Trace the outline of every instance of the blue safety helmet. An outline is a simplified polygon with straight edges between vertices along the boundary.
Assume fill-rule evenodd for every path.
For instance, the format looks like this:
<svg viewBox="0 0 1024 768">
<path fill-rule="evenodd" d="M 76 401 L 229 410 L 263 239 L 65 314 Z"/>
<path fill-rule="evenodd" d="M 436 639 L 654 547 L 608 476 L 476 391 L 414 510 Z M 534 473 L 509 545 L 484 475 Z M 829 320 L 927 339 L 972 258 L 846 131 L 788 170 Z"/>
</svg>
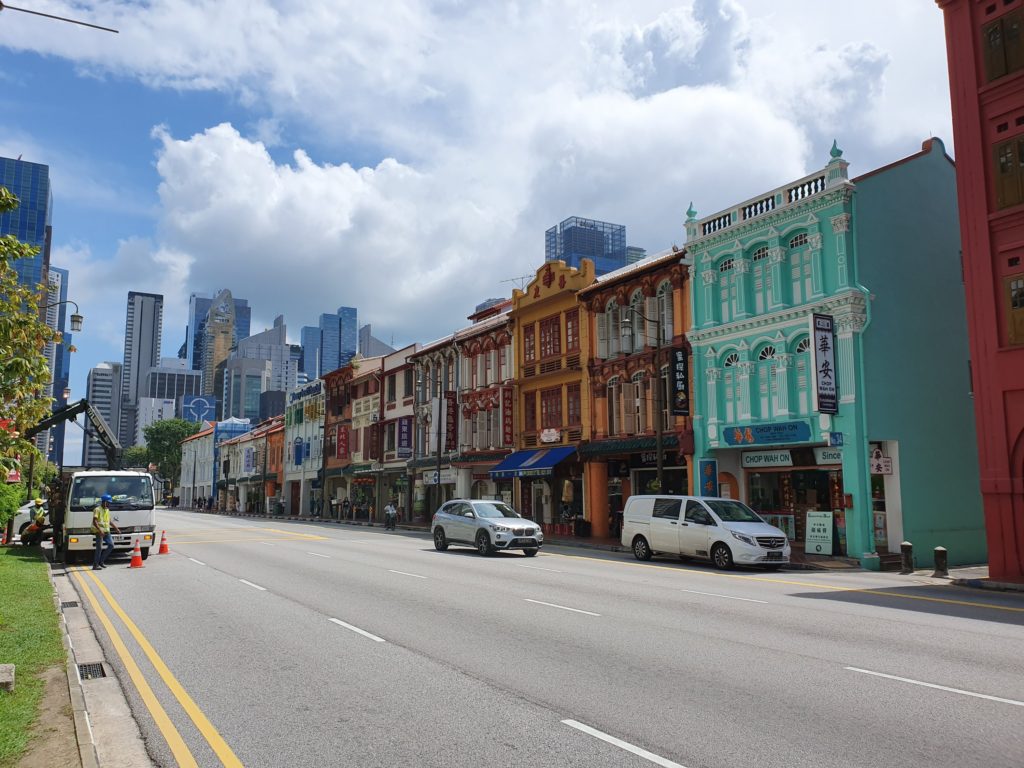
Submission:
<svg viewBox="0 0 1024 768">
<path fill-rule="evenodd" d="M 110 502 L 112 502 L 112 497 L 110 494 L 106 493 L 101 496 L 101 501 Z"/>
</svg>

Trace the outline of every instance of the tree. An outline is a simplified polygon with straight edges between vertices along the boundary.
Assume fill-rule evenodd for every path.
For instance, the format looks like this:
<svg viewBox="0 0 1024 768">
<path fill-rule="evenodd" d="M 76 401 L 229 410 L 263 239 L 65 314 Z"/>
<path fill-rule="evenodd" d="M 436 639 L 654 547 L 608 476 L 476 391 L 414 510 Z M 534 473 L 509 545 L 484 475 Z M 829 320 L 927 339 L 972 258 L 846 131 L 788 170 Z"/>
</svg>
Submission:
<svg viewBox="0 0 1024 768">
<path fill-rule="evenodd" d="M 22 437 L 23 432 L 49 415 L 52 409 L 52 400 L 50 396 L 51 376 L 44 350 L 48 343 L 61 340 L 59 332 L 47 326 L 40 316 L 40 298 L 46 296 L 45 285 L 30 286 L 19 283 L 15 263 L 19 259 L 32 258 L 39 250 L 17 240 L 13 235 L 0 236 L 0 468 L 5 472 L 20 465 L 22 457 L 35 450 L 30 441 Z M 0 215 L 14 210 L 19 206 L 19 199 L 4 187 L 0 186 Z"/>
<path fill-rule="evenodd" d="M 123 450 L 121 464 L 124 468 L 147 468 L 150 461 L 150 454 L 147 446 L 132 446 Z"/>
<path fill-rule="evenodd" d="M 181 463 L 181 441 L 199 431 L 201 424 L 180 419 L 168 419 L 148 425 L 143 430 L 149 452 L 149 460 L 157 465 L 159 474 L 173 486 L 179 482 Z"/>
</svg>

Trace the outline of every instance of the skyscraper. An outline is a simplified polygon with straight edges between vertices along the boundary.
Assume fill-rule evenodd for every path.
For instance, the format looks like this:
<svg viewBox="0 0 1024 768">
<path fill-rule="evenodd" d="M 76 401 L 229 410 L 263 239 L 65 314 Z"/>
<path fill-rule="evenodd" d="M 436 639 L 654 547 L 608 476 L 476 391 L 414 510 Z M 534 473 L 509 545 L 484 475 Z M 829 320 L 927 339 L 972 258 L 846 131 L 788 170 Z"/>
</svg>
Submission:
<svg viewBox="0 0 1024 768">
<path fill-rule="evenodd" d="M 260 419 L 260 397 L 264 392 L 275 391 L 283 393 L 295 388 L 298 380 L 298 367 L 287 339 L 287 331 L 283 316 L 277 316 L 273 328 L 252 335 L 240 341 L 229 357 L 225 367 L 223 391 L 221 397 L 224 418 L 232 417 Z"/>
<path fill-rule="evenodd" d="M 624 266 L 628 263 L 625 226 L 573 216 L 547 230 L 545 234 L 545 261 L 563 260 L 570 267 L 580 269 L 580 259 L 587 258 L 594 262 L 596 275 L 602 275 Z"/>
<path fill-rule="evenodd" d="M 194 292 L 190 298 L 184 357 L 189 361 L 189 366 L 195 370 L 203 370 L 203 348 L 205 337 L 205 324 L 208 313 L 215 300 Z M 235 326 L 233 332 L 233 343 L 249 336 L 251 323 L 251 310 L 246 299 L 232 298 L 235 312 Z"/>
<path fill-rule="evenodd" d="M 151 367 L 156 366 L 160 358 L 162 327 L 163 295 L 130 291 L 128 297 L 125 329 L 124 360 L 122 369 L 121 398 L 119 421 L 110 425 L 118 424 L 118 437 L 124 448 L 134 444 L 136 433 L 136 422 L 135 411 L 145 375 Z"/>
<path fill-rule="evenodd" d="M 47 165 L 0 157 L 0 184 L 18 197 L 20 204 L 16 210 L 0 214 L 0 235 L 14 235 L 18 240 L 39 249 L 39 253 L 29 259 L 19 259 L 14 263 L 21 284 L 36 286 L 44 282 L 49 265 L 51 234 L 52 195 Z"/>
<path fill-rule="evenodd" d="M 56 305 L 56 323 L 53 327 L 57 328 L 62 334 L 61 342 L 55 343 L 53 373 L 53 383 L 54 411 L 67 405 L 68 400 L 64 393 L 69 389 L 72 335 L 68 330 L 68 305 L 64 303 Z M 62 464 L 66 423 L 62 422 L 51 429 L 52 445 L 48 459 L 54 464 Z M 59 291 L 56 302 L 66 302 L 68 297 L 68 286 L 69 274 L 68 270 L 50 266 L 51 286 L 55 278 L 59 283 Z"/>
<path fill-rule="evenodd" d="M 359 329 L 358 340 L 358 352 L 363 357 L 383 357 L 396 351 L 393 347 L 373 336 L 371 324 L 368 324 Z"/>
<path fill-rule="evenodd" d="M 224 366 L 234 345 L 235 321 L 235 305 L 230 291 L 224 288 L 214 299 L 207 314 L 203 336 L 203 357 L 202 361 L 203 381 L 203 395 L 220 395 L 222 391 Z"/>
<path fill-rule="evenodd" d="M 305 326 L 301 329 L 301 339 L 303 350 L 302 369 L 311 381 L 324 373 L 338 369 L 349 362 L 356 354 L 358 347 L 358 330 L 357 309 L 352 307 L 339 307 L 336 313 L 326 313 L 320 315 L 318 327 Z"/>
<path fill-rule="evenodd" d="M 87 377 L 86 398 L 112 428 L 120 422 L 119 411 L 121 400 L 122 364 L 115 362 L 104 362 L 91 369 Z M 96 439 L 91 427 L 87 425 L 83 443 L 82 465 L 86 467 L 106 467 L 106 456 L 101 445 Z"/>
</svg>

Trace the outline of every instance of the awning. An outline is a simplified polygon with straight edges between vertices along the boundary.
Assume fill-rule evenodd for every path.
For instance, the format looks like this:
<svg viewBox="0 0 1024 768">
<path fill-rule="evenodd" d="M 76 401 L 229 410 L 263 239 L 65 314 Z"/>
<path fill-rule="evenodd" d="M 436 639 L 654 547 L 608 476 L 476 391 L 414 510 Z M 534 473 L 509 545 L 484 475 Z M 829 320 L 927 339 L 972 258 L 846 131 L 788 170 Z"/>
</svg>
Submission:
<svg viewBox="0 0 1024 768">
<path fill-rule="evenodd" d="M 495 479 L 536 476 L 547 476 L 552 474 L 555 465 L 575 454 L 576 450 L 575 446 L 563 446 L 561 447 L 529 450 L 512 453 L 490 471 L 491 478 Z"/>
</svg>

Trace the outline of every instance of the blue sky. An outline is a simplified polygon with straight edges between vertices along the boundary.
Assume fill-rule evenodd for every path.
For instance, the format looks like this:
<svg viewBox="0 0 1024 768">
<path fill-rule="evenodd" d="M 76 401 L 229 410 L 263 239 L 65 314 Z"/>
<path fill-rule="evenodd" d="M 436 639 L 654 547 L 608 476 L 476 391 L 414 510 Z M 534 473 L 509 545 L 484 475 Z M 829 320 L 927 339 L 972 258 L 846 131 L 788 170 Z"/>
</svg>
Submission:
<svg viewBox="0 0 1024 768">
<path fill-rule="evenodd" d="M 226 288 L 251 301 L 254 332 L 284 313 L 292 339 L 321 312 L 351 304 L 380 337 L 400 344 L 431 340 L 460 327 L 479 300 L 510 293 L 510 279 L 533 272 L 543 259 L 543 230 L 571 215 L 586 216 L 626 224 L 629 242 L 655 252 L 683 242 L 682 221 L 691 200 L 702 216 L 774 188 L 825 164 L 834 137 L 857 174 L 913 153 L 933 134 L 953 153 L 942 15 L 932 0 L 863 0 L 847 4 L 793 0 L 608 0 L 599 4 L 562 0 L 543 3 L 383 0 L 372 4 L 331 0 L 90 1 L 22 0 L 21 6 L 119 28 L 118 36 L 7 11 L 0 12 L 0 154 L 50 165 L 54 197 L 54 264 L 71 270 L 69 295 L 87 318 L 72 361 L 72 396 L 84 395 L 86 371 L 101 360 L 121 360 L 127 290 L 155 291 L 166 295 L 163 354 L 172 357 L 183 339 L 188 293 Z M 73 428 L 66 453 L 70 462 L 81 455 Z"/>
</svg>

